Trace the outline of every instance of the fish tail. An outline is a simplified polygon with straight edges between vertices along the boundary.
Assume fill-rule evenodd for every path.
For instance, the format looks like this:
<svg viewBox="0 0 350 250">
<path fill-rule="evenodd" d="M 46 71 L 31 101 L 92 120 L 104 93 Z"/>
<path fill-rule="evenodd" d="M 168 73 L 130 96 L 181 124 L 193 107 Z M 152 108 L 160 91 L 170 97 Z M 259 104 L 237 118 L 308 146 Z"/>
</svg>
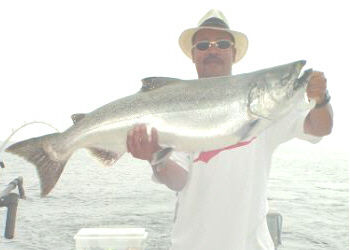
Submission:
<svg viewBox="0 0 350 250">
<path fill-rule="evenodd" d="M 66 164 L 72 153 L 60 153 L 56 150 L 58 142 L 62 139 L 62 133 L 55 133 L 47 135 L 22 141 L 16 143 L 7 148 L 6 151 L 7 152 L 15 154 L 25 159 L 36 166 L 37 171 L 39 176 L 41 189 L 41 197 L 46 196 L 53 188 L 57 182 Z"/>
</svg>

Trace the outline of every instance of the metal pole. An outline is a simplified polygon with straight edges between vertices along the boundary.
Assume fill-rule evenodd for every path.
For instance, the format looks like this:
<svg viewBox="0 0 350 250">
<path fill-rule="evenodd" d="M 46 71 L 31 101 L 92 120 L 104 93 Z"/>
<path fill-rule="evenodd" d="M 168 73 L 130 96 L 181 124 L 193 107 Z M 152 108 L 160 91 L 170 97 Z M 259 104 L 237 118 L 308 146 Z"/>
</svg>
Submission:
<svg viewBox="0 0 350 250">
<path fill-rule="evenodd" d="M 20 196 L 21 199 L 25 199 L 25 193 L 23 187 L 23 179 L 22 177 L 18 177 L 9 183 L 7 187 L 0 193 L 0 198 L 5 196 L 9 194 L 11 191 L 17 187 L 18 187 L 19 192 Z"/>
<path fill-rule="evenodd" d="M 273 241 L 274 242 L 275 250 L 277 250 L 278 246 L 282 244 L 281 240 L 282 226 L 282 219 L 283 219 L 281 214 L 277 212 L 269 212 L 267 215 L 267 223 L 270 234 Z"/>
<path fill-rule="evenodd" d="M 5 232 L 4 236 L 8 239 L 12 239 L 14 236 L 16 217 L 17 212 L 18 200 L 20 198 L 25 199 L 25 195 L 23 187 L 23 179 L 22 177 L 18 177 L 9 183 L 7 187 L 0 194 L 0 207 L 7 207 L 7 214 Z M 11 192 L 14 188 L 18 187 L 19 195 Z"/>
<path fill-rule="evenodd" d="M 19 196 L 20 195 L 13 193 L 11 193 L 1 198 L 0 201 L 1 206 L 6 206 L 7 208 L 7 214 L 5 232 L 4 236 L 8 239 L 12 239 L 14 236 L 16 217 Z"/>
</svg>

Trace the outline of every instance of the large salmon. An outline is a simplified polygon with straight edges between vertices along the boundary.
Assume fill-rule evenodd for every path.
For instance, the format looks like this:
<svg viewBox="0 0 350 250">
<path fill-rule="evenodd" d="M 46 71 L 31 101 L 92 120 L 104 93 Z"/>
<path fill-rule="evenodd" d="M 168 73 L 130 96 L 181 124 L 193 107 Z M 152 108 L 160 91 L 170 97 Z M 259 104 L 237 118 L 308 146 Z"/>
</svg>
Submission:
<svg viewBox="0 0 350 250">
<path fill-rule="evenodd" d="M 45 196 L 52 190 L 73 152 L 80 148 L 87 148 L 106 165 L 112 165 L 126 150 L 126 142 L 127 132 L 136 124 L 146 124 L 157 129 L 161 146 L 179 151 L 192 152 L 207 151 L 225 147 L 255 136 L 293 109 L 294 105 L 304 102 L 305 88 L 312 70 L 305 71 L 302 77 L 298 78 L 305 61 L 298 61 L 292 63 L 245 74 L 223 77 L 205 78 L 194 80 L 184 80 L 161 77 L 152 77 L 143 79 L 143 85 L 140 91 L 135 94 L 117 100 L 88 113 L 73 116 L 75 124 L 62 133 L 56 133 L 30 139 L 13 144 L 6 151 L 21 156 L 36 166 L 41 182 L 41 195 Z"/>
</svg>

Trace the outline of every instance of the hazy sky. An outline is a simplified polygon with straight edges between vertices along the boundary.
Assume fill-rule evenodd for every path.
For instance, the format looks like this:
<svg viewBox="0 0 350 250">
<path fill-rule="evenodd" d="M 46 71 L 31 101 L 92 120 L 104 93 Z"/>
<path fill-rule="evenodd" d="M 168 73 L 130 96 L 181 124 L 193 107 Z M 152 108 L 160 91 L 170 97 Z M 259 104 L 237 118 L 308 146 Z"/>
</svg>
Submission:
<svg viewBox="0 0 350 250">
<path fill-rule="evenodd" d="M 344 77 L 348 69 L 350 39 L 347 25 L 350 21 L 345 1 L 246 1 L 77 1 L 0 1 L 0 102 L 1 108 L 0 141 L 5 140 L 12 130 L 27 122 L 36 120 L 48 122 L 62 131 L 71 125 L 70 115 L 74 113 L 89 112 L 111 101 L 138 91 L 141 85 L 140 79 L 151 76 L 166 76 L 187 79 L 192 79 L 197 77 L 194 65 L 182 52 L 178 45 L 178 37 L 183 30 L 196 26 L 200 18 L 211 8 L 221 9 L 229 21 L 232 29 L 245 33 L 249 40 L 248 52 L 243 60 L 233 67 L 234 74 L 252 71 L 302 59 L 307 60 L 306 68 L 310 67 L 325 72 L 335 114 L 334 133 L 322 141 L 321 145 L 328 147 L 348 147 L 346 142 L 349 108 L 349 80 Z M 41 125 L 33 125 L 18 133 L 13 140 L 17 140 L 52 132 L 53 130 Z"/>
</svg>

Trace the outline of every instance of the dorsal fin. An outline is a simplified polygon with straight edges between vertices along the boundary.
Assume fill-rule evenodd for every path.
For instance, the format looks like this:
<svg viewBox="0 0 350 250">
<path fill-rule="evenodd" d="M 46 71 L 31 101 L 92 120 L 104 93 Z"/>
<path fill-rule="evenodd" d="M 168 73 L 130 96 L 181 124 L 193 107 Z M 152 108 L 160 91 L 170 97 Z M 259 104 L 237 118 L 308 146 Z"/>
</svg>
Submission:
<svg viewBox="0 0 350 250">
<path fill-rule="evenodd" d="M 74 124 L 75 124 L 84 118 L 86 114 L 82 113 L 79 113 L 71 115 L 71 119 L 72 119 Z"/>
<path fill-rule="evenodd" d="M 176 81 L 181 81 L 180 79 L 164 77 L 149 77 L 141 80 L 142 82 L 142 86 L 141 91 L 147 91 L 161 87 L 162 87 L 168 84 L 172 83 Z"/>
</svg>

